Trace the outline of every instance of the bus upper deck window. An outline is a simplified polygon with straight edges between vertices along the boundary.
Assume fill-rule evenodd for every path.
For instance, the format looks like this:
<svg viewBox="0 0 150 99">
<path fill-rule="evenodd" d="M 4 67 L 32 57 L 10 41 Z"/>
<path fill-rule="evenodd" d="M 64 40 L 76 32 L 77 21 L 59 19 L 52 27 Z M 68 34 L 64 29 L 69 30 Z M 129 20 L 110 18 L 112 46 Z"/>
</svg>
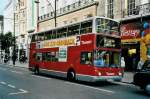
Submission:
<svg viewBox="0 0 150 99">
<path fill-rule="evenodd" d="M 77 24 L 73 25 L 69 27 L 68 28 L 68 32 L 67 36 L 75 35 L 79 34 L 79 30 L 80 24 Z"/>
<path fill-rule="evenodd" d="M 80 34 L 91 33 L 92 31 L 92 20 L 88 21 L 81 23 L 81 25 Z"/>
<path fill-rule="evenodd" d="M 46 32 L 45 35 L 45 40 L 50 40 L 51 39 L 52 31 L 48 31 L 50 32 Z"/>
<path fill-rule="evenodd" d="M 31 42 L 35 42 L 36 40 L 35 39 L 35 35 L 32 35 L 32 37 Z"/>
</svg>

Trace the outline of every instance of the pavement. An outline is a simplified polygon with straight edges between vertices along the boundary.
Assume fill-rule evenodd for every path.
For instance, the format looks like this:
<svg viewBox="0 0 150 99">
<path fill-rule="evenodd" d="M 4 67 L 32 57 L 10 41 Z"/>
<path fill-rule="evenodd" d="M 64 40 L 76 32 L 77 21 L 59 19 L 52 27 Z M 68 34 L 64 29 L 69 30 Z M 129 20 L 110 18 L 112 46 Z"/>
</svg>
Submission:
<svg viewBox="0 0 150 99">
<path fill-rule="evenodd" d="M 17 61 L 15 62 L 15 66 L 24 68 L 28 68 L 28 62 L 25 63 Z M 0 63 L 3 64 L 11 66 L 14 66 L 12 61 L 8 61 L 7 63 L 1 62 Z"/>
<path fill-rule="evenodd" d="M 136 72 L 124 72 L 124 76 L 121 82 L 131 84 L 133 81 L 133 77 L 135 73 Z M 15 64 L 16 67 L 27 68 L 28 68 L 28 63 L 23 63 L 16 61 Z M 4 64 L 10 66 L 14 66 L 12 62 L 13 61 L 10 61 L 6 63 L 2 63 L 1 61 L 1 64 Z"/>
<path fill-rule="evenodd" d="M 124 72 L 124 76 L 122 80 L 123 83 L 132 83 L 133 81 L 133 77 L 135 73 L 136 72 Z"/>
</svg>

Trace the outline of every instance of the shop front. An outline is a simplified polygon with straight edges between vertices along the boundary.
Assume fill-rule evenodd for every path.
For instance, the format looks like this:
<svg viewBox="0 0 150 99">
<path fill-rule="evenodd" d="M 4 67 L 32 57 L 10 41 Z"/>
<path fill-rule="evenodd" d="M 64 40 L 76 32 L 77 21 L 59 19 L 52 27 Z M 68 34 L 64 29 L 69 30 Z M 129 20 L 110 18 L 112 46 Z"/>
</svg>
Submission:
<svg viewBox="0 0 150 99">
<path fill-rule="evenodd" d="M 121 45 L 122 49 L 122 57 L 124 57 L 125 61 L 125 70 L 128 71 L 135 71 L 137 67 L 137 65 L 140 59 L 140 39 L 141 41 L 140 36 L 140 25 L 141 27 L 140 23 L 136 22 L 131 22 L 133 23 L 126 23 L 121 25 L 121 39 L 122 47 Z"/>
<path fill-rule="evenodd" d="M 122 22 L 120 30 L 121 30 L 121 35 L 122 51 L 122 57 L 124 57 L 125 61 L 125 66 L 126 64 L 125 69 L 127 71 L 136 71 L 137 69 L 138 62 L 140 61 L 140 58 L 144 63 L 147 59 L 149 55 L 150 57 L 150 19 L 149 21 L 148 17 L 143 18 L 139 17 L 141 18 L 131 20 L 127 20 L 123 22 Z"/>
</svg>

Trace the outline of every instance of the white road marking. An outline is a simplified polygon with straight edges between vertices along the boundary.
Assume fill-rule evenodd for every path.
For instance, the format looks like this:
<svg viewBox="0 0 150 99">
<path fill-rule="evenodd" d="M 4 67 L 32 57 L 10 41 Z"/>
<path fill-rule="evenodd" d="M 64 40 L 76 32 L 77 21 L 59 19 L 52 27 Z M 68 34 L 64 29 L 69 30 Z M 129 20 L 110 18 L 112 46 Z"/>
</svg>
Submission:
<svg viewBox="0 0 150 99">
<path fill-rule="evenodd" d="M 29 92 L 23 89 L 19 89 L 19 91 L 25 92 Z"/>
<path fill-rule="evenodd" d="M 41 76 L 33 75 L 31 76 L 44 79 L 50 80 L 51 78 Z"/>
<path fill-rule="evenodd" d="M 12 88 L 16 88 L 14 85 L 8 84 L 8 87 Z"/>
<path fill-rule="evenodd" d="M 29 92 L 23 89 L 17 89 L 20 91 L 16 92 L 10 93 L 7 95 L 12 95 L 25 94 Z M 16 89 L 16 87 L 14 85 L 8 84 L 5 82 L 0 82 L 0 84 L 7 86 L 11 88 Z"/>
<path fill-rule="evenodd" d="M 114 91 L 103 89 L 94 87 L 83 85 L 78 84 L 69 82 L 65 82 L 66 84 L 70 84 L 80 86 L 92 89 L 105 92 L 113 94 L 116 93 Z"/>
<path fill-rule="evenodd" d="M 121 85 L 130 86 L 136 86 L 130 83 L 117 82 L 110 82 L 112 83 Z"/>
<path fill-rule="evenodd" d="M 19 92 L 10 93 L 7 95 L 12 95 L 25 94 L 29 92 L 23 89 L 19 89 Z"/>
<path fill-rule="evenodd" d="M 11 70 L 11 72 L 19 74 L 24 74 L 22 72 L 14 71 Z"/>
<path fill-rule="evenodd" d="M 6 85 L 8 83 L 4 82 L 0 82 L 1 84 Z"/>
</svg>

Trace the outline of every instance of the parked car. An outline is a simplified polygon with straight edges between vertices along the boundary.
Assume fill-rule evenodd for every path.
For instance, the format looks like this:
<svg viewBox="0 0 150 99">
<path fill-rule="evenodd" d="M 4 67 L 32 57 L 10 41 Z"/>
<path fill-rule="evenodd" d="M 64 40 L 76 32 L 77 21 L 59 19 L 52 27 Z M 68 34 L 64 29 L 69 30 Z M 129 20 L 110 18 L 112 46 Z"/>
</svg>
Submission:
<svg viewBox="0 0 150 99">
<path fill-rule="evenodd" d="M 142 71 L 140 71 L 136 73 L 135 73 L 133 81 L 133 84 L 140 87 L 140 88 L 145 90 L 146 92 L 146 93 L 150 94 L 150 62 L 145 62 L 142 69 L 140 70 Z"/>
</svg>

